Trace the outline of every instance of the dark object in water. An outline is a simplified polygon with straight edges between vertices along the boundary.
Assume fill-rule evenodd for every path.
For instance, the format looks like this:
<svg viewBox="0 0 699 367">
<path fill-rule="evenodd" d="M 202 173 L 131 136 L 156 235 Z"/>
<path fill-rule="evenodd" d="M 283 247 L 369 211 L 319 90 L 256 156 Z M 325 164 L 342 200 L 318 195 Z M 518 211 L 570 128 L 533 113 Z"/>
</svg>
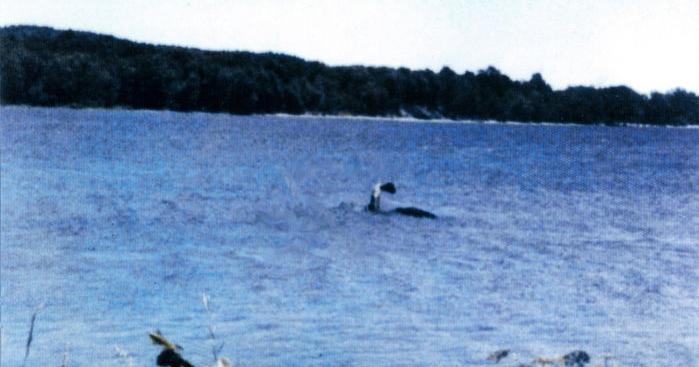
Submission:
<svg viewBox="0 0 699 367">
<path fill-rule="evenodd" d="M 563 356 L 563 359 L 565 366 L 576 367 L 584 367 L 584 365 L 590 362 L 590 358 L 589 354 L 584 351 L 578 350 L 579 351 L 574 351 L 567 354 Z"/>
<path fill-rule="evenodd" d="M 498 350 L 490 354 L 487 358 L 487 360 L 490 360 L 496 362 L 494 363 L 499 363 L 500 360 L 508 356 L 510 352 L 509 350 L 505 349 L 503 350 Z"/>
<path fill-rule="evenodd" d="M 390 182 L 383 184 L 380 187 L 381 191 L 385 191 L 389 193 L 394 194 L 396 193 L 396 189 L 394 183 Z"/>
<path fill-rule="evenodd" d="M 434 219 L 437 217 L 434 214 L 418 208 L 410 207 L 400 207 L 393 210 L 396 212 L 404 215 L 416 217 L 421 218 L 429 218 Z"/>
<path fill-rule="evenodd" d="M 191 363 L 181 357 L 181 355 L 176 351 L 172 349 L 164 349 L 158 356 L 156 362 L 158 366 L 169 367 L 194 367 Z"/>
<path fill-rule="evenodd" d="M 371 195 L 370 202 L 367 207 L 368 211 L 376 213 L 380 212 L 380 198 L 381 192 L 387 192 L 391 194 L 396 194 L 396 186 L 391 182 L 387 183 L 377 183 L 374 187 Z M 427 218 L 434 219 L 438 217 L 434 214 L 429 212 L 415 207 L 400 207 L 389 212 L 393 212 L 404 215 L 420 218 Z"/>
</svg>

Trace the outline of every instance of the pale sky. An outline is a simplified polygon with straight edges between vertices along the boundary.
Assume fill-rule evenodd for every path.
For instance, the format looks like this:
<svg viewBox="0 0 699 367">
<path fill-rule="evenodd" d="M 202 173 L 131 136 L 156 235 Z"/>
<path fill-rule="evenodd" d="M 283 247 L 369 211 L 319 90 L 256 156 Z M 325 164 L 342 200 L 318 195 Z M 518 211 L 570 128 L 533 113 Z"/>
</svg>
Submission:
<svg viewBox="0 0 699 367">
<path fill-rule="evenodd" d="M 429 68 L 436 71 L 447 65 L 457 72 L 474 71 L 493 65 L 514 79 L 529 79 L 532 73 L 539 72 L 555 88 L 577 85 L 603 86 L 625 84 L 644 94 L 654 90 L 663 92 L 679 87 L 699 93 L 699 0 L 625 0 L 577 1 L 557 0 L 426 1 L 411 0 L 391 1 L 347 0 L 343 1 L 271 0 L 172 0 L 164 1 L 132 0 L 0 0 L 0 25 L 30 24 L 99 32 L 139 41 L 221 50 L 275 51 L 336 65 L 358 64 L 371 65 L 404 66 L 414 69 Z"/>
</svg>

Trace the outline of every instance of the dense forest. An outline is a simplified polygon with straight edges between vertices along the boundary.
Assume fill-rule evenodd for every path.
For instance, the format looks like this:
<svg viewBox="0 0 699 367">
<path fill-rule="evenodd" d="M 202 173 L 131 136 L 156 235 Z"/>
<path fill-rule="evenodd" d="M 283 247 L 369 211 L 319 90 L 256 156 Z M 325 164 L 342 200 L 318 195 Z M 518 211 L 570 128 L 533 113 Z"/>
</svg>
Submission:
<svg viewBox="0 0 699 367">
<path fill-rule="evenodd" d="M 402 68 L 355 66 L 331 66 L 282 54 L 266 53 L 206 51 L 180 47 L 149 45 L 86 32 L 56 30 L 44 27 L 12 26 L 0 28 L 0 103 L 5 104 L 87 107 L 115 107 L 239 113 L 310 113 L 385 116 L 411 115 L 420 118 L 483 119 L 505 121 L 599 123 L 699 124 L 699 96 L 680 89 L 664 94 L 656 93 L 646 96 L 624 86 L 597 88 L 582 86 L 570 87 L 564 90 L 553 90 L 537 72 L 527 81 L 513 80 L 492 67 L 474 73 L 469 71 L 460 74 L 446 67 L 437 72 Z"/>
</svg>

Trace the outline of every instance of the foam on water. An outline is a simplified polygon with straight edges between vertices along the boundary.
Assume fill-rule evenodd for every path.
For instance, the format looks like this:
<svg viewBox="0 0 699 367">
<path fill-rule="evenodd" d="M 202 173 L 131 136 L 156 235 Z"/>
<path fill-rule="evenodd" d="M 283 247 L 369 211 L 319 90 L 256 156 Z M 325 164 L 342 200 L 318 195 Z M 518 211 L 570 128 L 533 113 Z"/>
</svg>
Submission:
<svg viewBox="0 0 699 367">
<path fill-rule="evenodd" d="M 20 365 L 32 311 L 43 301 L 47 307 L 38 316 L 29 364 L 59 364 L 66 349 L 75 366 L 124 365 L 114 347 L 128 352 L 139 365 L 151 365 L 158 351 L 148 341 L 147 332 L 156 328 L 185 348 L 184 355 L 199 366 L 211 363 L 208 317 L 201 303 L 202 292 L 209 294 L 216 335 L 225 342 L 222 354 L 242 365 L 482 365 L 490 351 L 508 347 L 516 354 L 500 363 L 530 362 L 535 356 L 562 354 L 575 349 L 586 349 L 598 364 L 603 353 L 613 353 L 624 366 L 694 366 L 699 359 L 697 246 L 699 242 L 699 131 L 691 129 L 542 125 L 438 124 L 387 121 L 135 111 L 72 110 L 7 107 L 1 110 L 1 225 L 2 365 Z M 440 215 L 437 221 L 365 213 L 372 184 L 390 179 L 399 186 L 394 201 L 421 207 Z"/>
</svg>

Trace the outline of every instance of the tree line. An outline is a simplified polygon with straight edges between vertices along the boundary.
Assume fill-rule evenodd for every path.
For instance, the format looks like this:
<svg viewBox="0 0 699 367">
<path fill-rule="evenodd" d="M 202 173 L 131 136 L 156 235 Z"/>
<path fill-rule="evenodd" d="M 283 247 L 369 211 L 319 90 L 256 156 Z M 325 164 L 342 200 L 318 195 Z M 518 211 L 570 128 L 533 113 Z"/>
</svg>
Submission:
<svg viewBox="0 0 699 367">
<path fill-rule="evenodd" d="M 0 103 L 43 106 L 114 107 L 220 112 L 240 114 L 263 113 L 310 113 L 385 116 L 409 115 L 421 118 L 440 118 L 535 122 L 686 124 L 699 124 L 699 96 L 680 88 L 665 94 L 655 92 L 646 97 L 625 86 L 599 88 L 580 86 L 554 91 L 537 72 L 527 81 L 512 80 L 494 67 L 460 74 L 445 66 L 438 72 L 400 68 L 357 66 L 331 66 L 283 54 L 269 53 L 206 51 L 190 48 L 144 44 L 92 33 L 31 26 L 0 27 Z"/>
</svg>

